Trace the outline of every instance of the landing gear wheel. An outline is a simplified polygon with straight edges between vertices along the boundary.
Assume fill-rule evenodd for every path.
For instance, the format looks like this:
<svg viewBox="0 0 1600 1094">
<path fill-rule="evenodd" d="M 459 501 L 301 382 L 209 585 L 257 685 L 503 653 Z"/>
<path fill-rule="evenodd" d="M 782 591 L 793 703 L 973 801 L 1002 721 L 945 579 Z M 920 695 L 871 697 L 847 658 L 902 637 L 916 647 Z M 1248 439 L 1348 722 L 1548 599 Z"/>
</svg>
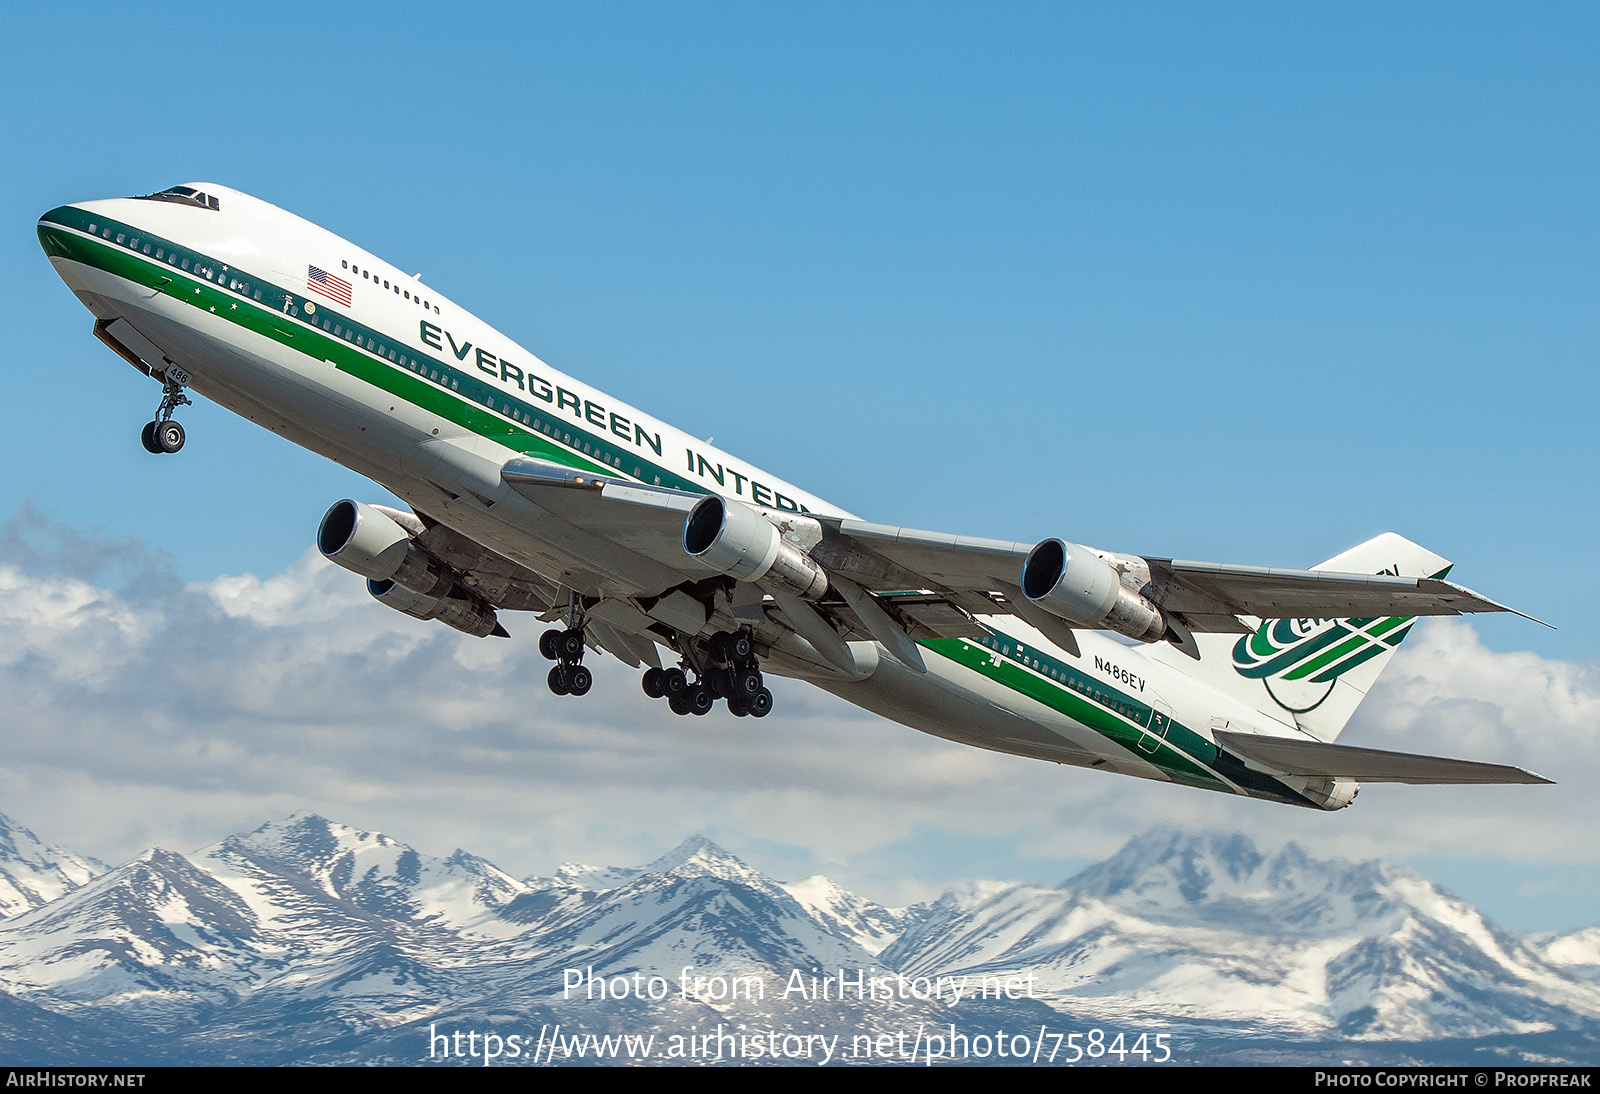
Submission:
<svg viewBox="0 0 1600 1094">
<path fill-rule="evenodd" d="M 573 628 L 560 633 L 559 638 L 559 650 L 564 659 L 575 662 L 581 659 L 584 649 L 584 635 L 581 629 Z"/>
<path fill-rule="evenodd" d="M 746 700 L 753 696 L 763 688 L 763 681 L 761 673 L 757 670 L 750 669 L 733 673 L 733 687 L 731 694 L 739 696 Z"/>
<path fill-rule="evenodd" d="M 185 434 L 182 425 L 174 420 L 169 420 L 156 424 L 154 431 L 154 438 L 162 453 L 175 453 L 182 449 L 185 442 Z"/>
<path fill-rule="evenodd" d="M 744 632 L 740 632 L 729 636 L 725 648 L 729 659 L 736 662 L 745 662 L 753 655 L 753 643 L 749 635 Z"/>
<path fill-rule="evenodd" d="M 567 667 L 561 664 L 557 664 L 550 671 L 547 677 L 547 682 L 550 689 L 555 695 L 564 695 L 569 694 L 571 690 Z"/>
<path fill-rule="evenodd" d="M 666 695 L 672 697 L 684 694 L 688 688 L 688 680 L 681 668 L 664 669 L 662 680 Z"/>
<path fill-rule="evenodd" d="M 559 629 L 551 628 L 541 634 L 538 645 L 539 651 L 544 658 L 553 661 L 559 660 L 560 656 L 558 644 L 562 633 Z"/>
<path fill-rule="evenodd" d="M 685 693 L 688 698 L 688 705 L 691 712 L 697 716 L 703 716 L 709 713 L 715 704 L 715 700 L 709 689 L 703 686 L 699 686 Z"/>
<path fill-rule="evenodd" d="M 155 437 L 155 433 L 158 423 L 153 421 L 146 424 L 141 431 L 141 443 L 146 451 L 153 454 L 162 454 L 162 450 Z"/>
<path fill-rule="evenodd" d="M 773 699 L 771 691 L 762 686 L 748 701 L 748 707 L 750 715 L 758 718 L 766 716 L 771 711 L 773 704 Z"/>
<path fill-rule="evenodd" d="M 727 699 L 727 709 L 734 715 L 738 717 L 743 717 L 748 716 L 750 712 L 746 703 L 735 695 Z"/>
<path fill-rule="evenodd" d="M 593 681 L 592 673 L 585 667 L 579 665 L 571 668 L 568 673 L 568 689 L 573 696 L 581 696 L 587 693 L 591 688 Z"/>
<path fill-rule="evenodd" d="M 718 662 L 729 660 L 726 650 L 726 643 L 730 636 L 727 632 L 719 631 L 712 635 L 707 644 L 711 659 Z"/>
<path fill-rule="evenodd" d="M 673 713 L 680 715 L 688 715 L 691 710 L 691 702 L 687 692 L 669 693 L 669 707 Z"/>
<path fill-rule="evenodd" d="M 665 671 L 659 668 L 649 668 L 644 674 L 642 681 L 642 687 L 646 695 L 653 699 L 660 699 L 666 694 Z"/>
</svg>

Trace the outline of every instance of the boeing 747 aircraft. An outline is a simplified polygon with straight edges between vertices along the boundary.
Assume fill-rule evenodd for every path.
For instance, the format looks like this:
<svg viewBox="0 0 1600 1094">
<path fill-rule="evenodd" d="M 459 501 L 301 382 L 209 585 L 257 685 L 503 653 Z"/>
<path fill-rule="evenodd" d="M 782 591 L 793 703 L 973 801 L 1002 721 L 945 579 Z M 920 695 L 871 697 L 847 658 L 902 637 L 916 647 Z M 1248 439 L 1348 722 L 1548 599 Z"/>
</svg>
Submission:
<svg viewBox="0 0 1600 1094">
<path fill-rule="evenodd" d="M 554 369 L 429 286 L 333 233 L 242 192 L 197 182 L 145 196 L 64 204 L 41 217 L 37 234 L 56 271 L 93 315 L 95 337 L 162 387 L 159 409 L 141 439 L 152 455 L 178 453 L 186 439 L 175 413 L 194 391 L 380 483 L 410 508 L 338 500 L 315 535 L 324 556 L 361 576 L 384 606 L 479 637 L 506 636 L 500 614 L 525 611 L 554 624 L 538 641 L 555 695 L 585 695 L 593 681 L 584 657 L 605 652 L 643 671 L 642 688 L 681 715 L 709 713 L 720 700 L 734 716 L 764 717 L 773 707 L 765 672 L 803 678 L 857 705 L 944 739 L 1040 759 L 1332 811 L 1351 803 L 1360 780 L 1418 783 L 1548 782 L 1520 768 L 1339 745 L 1334 740 L 1418 616 L 1511 610 L 1445 579 L 1449 562 L 1395 534 L 1384 534 L 1304 572 L 1111 553 L 1053 537 L 1035 545 L 872 524 Z"/>
</svg>

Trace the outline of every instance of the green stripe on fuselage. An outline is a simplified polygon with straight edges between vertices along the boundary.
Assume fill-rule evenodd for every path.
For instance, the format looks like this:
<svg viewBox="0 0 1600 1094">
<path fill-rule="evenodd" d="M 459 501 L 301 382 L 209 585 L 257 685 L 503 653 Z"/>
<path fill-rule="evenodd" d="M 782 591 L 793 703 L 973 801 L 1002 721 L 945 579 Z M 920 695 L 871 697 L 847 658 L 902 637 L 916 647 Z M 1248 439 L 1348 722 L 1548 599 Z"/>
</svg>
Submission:
<svg viewBox="0 0 1600 1094">
<path fill-rule="evenodd" d="M 489 384 L 476 375 L 418 350 L 393 334 L 364 325 L 325 301 L 317 301 L 179 244 L 111 219 L 63 206 L 41 217 L 38 234 L 46 254 L 92 266 L 248 329 L 318 361 L 330 361 L 337 369 L 507 448 L 576 469 L 642 480 L 704 494 L 707 488 L 634 451 Z M 306 303 L 313 303 L 322 317 L 406 356 L 441 374 L 441 381 L 426 379 L 398 364 L 321 329 L 311 317 L 288 314 L 289 306 L 302 312 Z M 189 259 L 191 266 L 220 269 L 225 274 L 223 284 L 87 232 L 90 223 Z M 500 406 L 515 405 L 519 411 L 572 437 L 570 446 L 484 405 L 486 397 Z M 282 311 L 225 287 L 228 277 L 248 282 L 284 304 Z M 579 450 L 585 443 L 597 452 L 621 456 L 621 465 L 595 459 Z"/>
<path fill-rule="evenodd" d="M 1232 787 L 1193 756 L 1178 748 L 1171 738 L 1176 730 L 1193 737 L 1195 742 L 1216 754 L 1215 746 L 1174 723 L 1165 740 L 1103 706 L 1023 667 L 1007 656 L 964 639 L 949 638 L 921 642 L 923 646 L 1051 708 L 1107 738 L 1144 761 L 1158 767 L 1177 782 L 1208 789 L 1232 792 Z M 1139 705 L 1132 699 L 1095 681 L 1098 690 L 1129 705 Z M 1157 742 L 1154 753 L 1139 747 L 1142 739 L 1146 745 Z"/>
</svg>

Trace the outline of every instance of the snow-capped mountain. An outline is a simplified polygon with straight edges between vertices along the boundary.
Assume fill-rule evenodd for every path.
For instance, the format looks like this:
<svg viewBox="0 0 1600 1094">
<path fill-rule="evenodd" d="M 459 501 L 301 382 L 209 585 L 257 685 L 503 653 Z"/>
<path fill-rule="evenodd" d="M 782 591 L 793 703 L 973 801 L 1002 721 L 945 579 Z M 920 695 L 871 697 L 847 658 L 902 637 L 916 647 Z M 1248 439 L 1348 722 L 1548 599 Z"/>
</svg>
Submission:
<svg viewBox="0 0 1600 1094">
<path fill-rule="evenodd" d="M 1471 1037 L 1565 1026 L 1600 1019 L 1600 993 L 1562 973 L 1531 947 L 1416 873 L 1375 862 L 1315 861 L 1293 843 L 1269 857 L 1243 836 L 1199 836 L 1152 832 L 1132 840 L 1115 856 L 1083 871 L 1059 887 L 1021 885 L 941 899 L 881 957 L 906 972 L 968 972 L 975 975 L 1029 975 L 1057 1006 L 1082 1013 L 1260 1024 L 1307 1034 L 1399 1039 Z"/>
<path fill-rule="evenodd" d="M 0 814 L 0 918 L 10 917 L 40 906 L 84 884 L 107 868 L 93 859 L 80 857 L 65 849 L 44 843 L 29 830 Z"/>
<path fill-rule="evenodd" d="M 784 884 L 783 888 L 813 916 L 836 934 L 852 940 L 868 954 L 877 956 L 898 937 L 905 927 L 905 910 L 889 908 L 845 890 L 823 875 L 816 875 L 798 882 Z"/>
<path fill-rule="evenodd" d="M 300 813 L 187 855 L 158 848 L 98 875 L 85 859 L 15 836 L 9 846 L 43 878 L 61 870 L 58 894 L 0 923 L 0 1051 L 22 1062 L 45 1029 L 55 1044 L 120 1046 L 109 1058 L 262 1062 L 423 1060 L 433 1025 L 470 1020 L 530 1031 L 536 1026 L 662 1032 L 737 1023 L 750 1028 L 850 1031 L 978 1024 L 1175 1031 L 1218 1061 L 1234 1046 L 1279 1042 L 1378 1046 L 1462 1038 L 1542 1037 L 1540 1054 L 1586 1052 L 1600 1037 L 1595 931 L 1525 941 L 1414 873 L 1382 864 L 1316 860 L 1294 844 L 1267 853 L 1242 837 L 1147 833 L 1059 886 L 973 881 L 907 910 L 882 907 L 819 877 L 782 885 L 700 836 L 639 867 L 564 866 L 548 877 L 519 880 L 465 850 L 433 859 L 387 836 Z M 793 996 L 792 980 L 853 971 L 962 980 L 969 994 L 957 1007 L 940 1000 Z M 635 985 L 653 976 L 666 988 L 653 998 L 588 990 L 594 982 Z M 1032 999 L 981 999 L 985 979 L 1030 985 Z M 741 999 L 719 991 L 735 977 L 764 989 Z M 709 986 L 685 992 L 685 969 Z M 570 992 L 572 970 L 582 970 L 585 987 Z"/>
</svg>

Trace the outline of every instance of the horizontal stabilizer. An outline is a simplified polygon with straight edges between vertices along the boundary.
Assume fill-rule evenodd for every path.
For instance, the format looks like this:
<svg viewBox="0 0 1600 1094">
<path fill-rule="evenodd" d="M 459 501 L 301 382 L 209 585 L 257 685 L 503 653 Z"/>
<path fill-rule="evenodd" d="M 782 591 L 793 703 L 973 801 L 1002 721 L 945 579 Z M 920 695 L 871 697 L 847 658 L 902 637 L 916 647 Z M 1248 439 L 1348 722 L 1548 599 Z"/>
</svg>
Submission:
<svg viewBox="0 0 1600 1094">
<path fill-rule="evenodd" d="M 1259 766 L 1281 774 L 1326 777 L 1347 777 L 1369 782 L 1394 782 L 1414 784 L 1550 784 L 1552 780 L 1513 766 L 1348 746 L 1317 741 L 1218 730 L 1213 733 L 1218 743 L 1231 752 Z"/>
</svg>

